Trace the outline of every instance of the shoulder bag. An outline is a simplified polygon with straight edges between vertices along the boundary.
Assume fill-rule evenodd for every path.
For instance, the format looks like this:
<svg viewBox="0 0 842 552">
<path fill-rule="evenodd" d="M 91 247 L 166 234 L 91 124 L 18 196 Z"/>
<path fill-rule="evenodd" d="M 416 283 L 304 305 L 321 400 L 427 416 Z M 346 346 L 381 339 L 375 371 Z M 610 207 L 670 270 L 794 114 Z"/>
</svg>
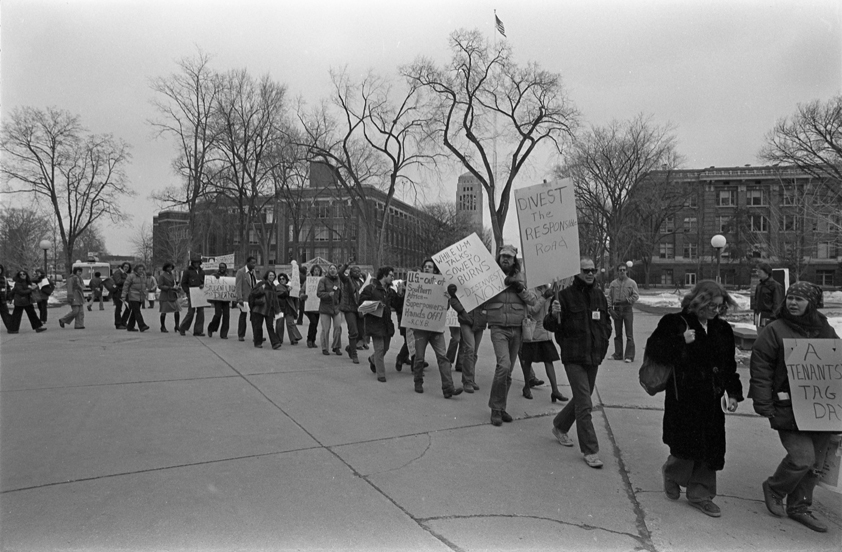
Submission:
<svg viewBox="0 0 842 552">
<path fill-rule="evenodd" d="M 652 360 L 647 351 L 645 351 L 643 362 L 639 370 L 639 382 L 641 386 L 651 397 L 665 390 L 674 369 L 673 365 Z M 677 397 L 677 385 L 674 379 L 675 392 Z M 689 325 L 682 315 L 682 318 L 688 329 Z"/>
</svg>

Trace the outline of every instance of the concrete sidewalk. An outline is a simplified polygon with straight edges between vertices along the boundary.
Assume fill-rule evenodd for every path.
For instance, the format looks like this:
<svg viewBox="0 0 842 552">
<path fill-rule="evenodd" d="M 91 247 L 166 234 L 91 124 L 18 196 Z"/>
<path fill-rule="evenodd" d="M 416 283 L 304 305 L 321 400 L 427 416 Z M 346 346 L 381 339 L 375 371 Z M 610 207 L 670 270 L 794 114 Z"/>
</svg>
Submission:
<svg viewBox="0 0 842 552">
<path fill-rule="evenodd" d="M 143 334 L 113 330 L 111 311 L 86 313 L 86 330 L 59 330 L 53 309 L 48 333 L 36 334 L 24 326 L 20 334 L 0 336 L 0 498 L 3 550 L 653 550 L 838 550 L 842 544 L 841 496 L 817 488 L 817 509 L 832 529 L 820 535 L 790 520 L 775 518 L 766 511 L 760 485 L 785 454 L 775 434 L 746 401 L 727 421 L 729 451 L 717 484 L 722 518 L 709 518 L 681 501 L 665 499 L 659 470 L 669 452 L 661 442 L 662 396 L 648 397 L 637 384 L 637 366 L 606 360 L 597 380 L 594 418 L 605 468 L 589 469 L 577 448 L 560 447 L 551 434 L 551 419 L 564 405 L 550 402 L 548 385 L 533 390 L 534 401 L 521 397 L 522 376 L 517 366 L 507 408 L 516 421 L 498 428 L 490 425 L 487 403 L 494 363 L 488 332 L 484 337 L 478 367 L 479 392 L 444 400 L 436 367 L 427 369 L 424 395 L 414 394 L 411 372 L 393 370 L 401 338 L 396 335 L 387 358 L 387 383 L 378 383 L 361 354 L 361 365 L 301 345 L 259 349 L 236 340 L 236 313 L 228 340 L 186 337 L 153 329 Z M 635 321 L 638 349 L 657 324 L 658 317 L 638 312 Z M 149 325 L 157 329 L 157 311 L 146 310 Z M 567 384 L 562 367 L 556 363 L 559 380 Z M 748 388 L 747 370 L 741 369 L 743 385 Z"/>
</svg>

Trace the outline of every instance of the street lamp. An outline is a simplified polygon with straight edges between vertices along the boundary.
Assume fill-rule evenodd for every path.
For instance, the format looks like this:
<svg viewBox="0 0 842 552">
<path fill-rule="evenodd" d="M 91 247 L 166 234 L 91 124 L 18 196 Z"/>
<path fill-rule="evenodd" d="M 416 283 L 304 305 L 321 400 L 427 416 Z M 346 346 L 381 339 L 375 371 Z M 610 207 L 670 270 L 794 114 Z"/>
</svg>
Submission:
<svg viewBox="0 0 842 552">
<path fill-rule="evenodd" d="M 727 241 L 725 237 L 720 234 L 716 234 L 711 239 L 711 246 L 716 249 L 717 258 L 716 279 L 717 282 L 721 283 L 720 271 L 721 257 L 721 253 L 722 249 L 726 246 Z"/>
<path fill-rule="evenodd" d="M 52 246 L 52 242 L 45 239 L 40 241 L 39 246 L 44 252 L 44 271 L 45 277 L 47 274 L 47 252 Z"/>
</svg>

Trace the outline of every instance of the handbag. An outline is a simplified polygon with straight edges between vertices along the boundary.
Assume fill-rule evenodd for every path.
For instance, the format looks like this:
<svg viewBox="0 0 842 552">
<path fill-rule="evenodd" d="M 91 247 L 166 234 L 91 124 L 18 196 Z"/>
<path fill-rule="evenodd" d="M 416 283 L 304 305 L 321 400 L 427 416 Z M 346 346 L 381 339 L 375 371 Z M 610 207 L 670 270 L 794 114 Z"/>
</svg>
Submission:
<svg viewBox="0 0 842 552">
<path fill-rule="evenodd" d="M 673 365 L 656 361 L 649 356 L 648 351 L 645 351 L 643 362 L 639 370 L 639 382 L 641 386 L 651 397 L 665 390 L 674 369 Z M 677 399 L 677 385 L 673 377 L 676 396 Z M 689 329 L 689 323 L 682 317 L 686 325 Z"/>
<path fill-rule="evenodd" d="M 527 315 L 522 322 L 522 335 L 523 341 L 532 341 L 534 337 L 534 332 L 536 325 L 536 320 Z"/>
</svg>

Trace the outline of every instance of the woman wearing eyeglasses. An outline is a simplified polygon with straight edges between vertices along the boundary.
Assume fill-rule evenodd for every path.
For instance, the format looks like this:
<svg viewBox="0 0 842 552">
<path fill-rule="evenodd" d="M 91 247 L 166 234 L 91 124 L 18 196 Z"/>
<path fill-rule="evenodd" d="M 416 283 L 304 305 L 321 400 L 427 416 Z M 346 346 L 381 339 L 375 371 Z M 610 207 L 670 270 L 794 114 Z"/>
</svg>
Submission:
<svg viewBox="0 0 842 552">
<path fill-rule="evenodd" d="M 727 396 L 726 407 L 729 412 L 736 411 L 738 401 L 743 401 L 742 386 L 736 371 L 735 342 L 731 325 L 719 317 L 736 304 L 723 286 L 713 280 L 702 280 L 682 299 L 682 312 L 664 315 L 647 342 L 646 353 L 652 360 L 672 366 L 673 370 L 666 387 L 663 426 L 663 442 L 669 446 L 670 454 L 662 469 L 665 495 L 672 500 L 680 498 L 681 487 L 685 487 L 688 503 L 710 517 L 720 517 L 720 508 L 712 501 L 716 494 L 716 472 L 723 469 L 726 448 L 725 433 L 725 417 L 722 407 L 722 397 Z"/>
</svg>

